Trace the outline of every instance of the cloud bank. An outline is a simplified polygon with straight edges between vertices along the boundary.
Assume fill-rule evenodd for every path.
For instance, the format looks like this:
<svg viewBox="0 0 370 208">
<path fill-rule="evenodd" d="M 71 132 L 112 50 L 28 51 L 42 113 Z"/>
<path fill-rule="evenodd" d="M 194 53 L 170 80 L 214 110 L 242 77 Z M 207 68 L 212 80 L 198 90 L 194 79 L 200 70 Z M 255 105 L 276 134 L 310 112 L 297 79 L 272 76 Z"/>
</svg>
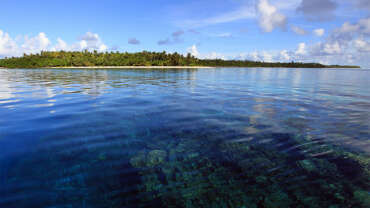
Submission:
<svg viewBox="0 0 370 208">
<path fill-rule="evenodd" d="M 368 18 L 364 18 L 354 23 L 346 22 L 339 27 L 330 32 L 324 40 L 320 42 L 309 44 L 303 42 L 299 43 L 295 49 L 291 50 L 286 49 L 279 51 L 257 51 L 235 54 L 224 54 L 213 52 L 205 54 L 199 52 L 195 45 L 188 49 L 193 55 L 199 58 L 211 57 L 211 54 L 217 54 L 216 58 L 259 61 L 270 62 L 288 62 L 292 61 L 299 62 L 316 62 L 324 64 L 334 64 L 349 65 L 354 64 L 366 67 L 370 67 L 369 56 L 370 58 L 370 17 Z M 314 32 L 316 36 L 323 36 L 326 30 L 322 29 L 315 29 Z"/>
<path fill-rule="evenodd" d="M 70 45 L 60 38 L 58 38 L 55 44 L 51 42 L 45 33 L 41 32 L 37 36 L 30 37 L 26 35 L 20 38 L 14 39 L 7 33 L 0 30 L 0 57 L 19 56 L 25 54 L 38 53 L 41 51 L 58 51 L 62 50 L 69 51 L 93 50 L 102 51 L 106 51 L 108 48 L 102 41 L 99 35 L 94 33 L 88 32 L 80 37 L 79 36 L 78 41 Z"/>
</svg>

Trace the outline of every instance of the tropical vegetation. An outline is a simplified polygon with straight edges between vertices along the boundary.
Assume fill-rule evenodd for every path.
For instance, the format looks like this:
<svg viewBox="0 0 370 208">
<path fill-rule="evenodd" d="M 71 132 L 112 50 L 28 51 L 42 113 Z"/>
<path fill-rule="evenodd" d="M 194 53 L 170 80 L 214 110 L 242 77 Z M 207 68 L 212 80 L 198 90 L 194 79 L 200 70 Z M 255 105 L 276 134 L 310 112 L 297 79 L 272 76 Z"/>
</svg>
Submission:
<svg viewBox="0 0 370 208">
<path fill-rule="evenodd" d="M 323 68 L 332 67 L 359 68 L 356 66 L 323 65 L 316 63 L 301 63 L 295 62 L 283 63 L 277 62 L 273 63 L 265 62 L 242 60 L 203 59 L 196 58 L 189 53 L 185 56 L 179 53 L 153 52 L 144 51 L 135 53 L 121 52 L 108 52 L 86 51 L 45 51 L 35 54 L 25 54 L 21 57 L 8 57 L 0 60 L 0 67 L 13 68 L 30 68 L 53 67 L 67 67 L 100 66 L 200 66 L 223 67 L 280 67 L 303 68 Z"/>
</svg>

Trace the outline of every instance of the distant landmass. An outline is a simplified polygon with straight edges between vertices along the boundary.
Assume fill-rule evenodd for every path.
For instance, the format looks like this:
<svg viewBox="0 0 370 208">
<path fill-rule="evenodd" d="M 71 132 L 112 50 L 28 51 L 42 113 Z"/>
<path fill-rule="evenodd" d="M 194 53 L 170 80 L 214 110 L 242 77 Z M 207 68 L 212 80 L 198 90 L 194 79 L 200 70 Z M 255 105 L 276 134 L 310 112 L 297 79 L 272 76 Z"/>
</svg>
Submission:
<svg viewBox="0 0 370 208">
<path fill-rule="evenodd" d="M 178 53 L 154 52 L 145 51 L 136 53 L 120 52 L 99 52 L 95 51 L 91 52 L 86 50 L 84 51 L 75 51 L 71 52 L 65 51 L 59 51 L 55 52 L 51 51 L 42 51 L 41 53 L 29 55 L 25 54 L 21 57 L 15 57 L 0 59 L 0 67 L 11 68 L 34 68 L 57 67 L 101 67 L 110 66 L 114 67 L 123 66 L 143 66 L 148 67 L 152 66 L 157 67 L 163 66 L 192 67 L 276 67 L 299 68 L 361 68 L 357 66 L 325 65 L 317 63 L 307 63 L 291 62 L 287 63 L 281 62 L 265 62 L 242 60 L 203 59 L 196 58 L 189 53 L 185 56 Z"/>
</svg>

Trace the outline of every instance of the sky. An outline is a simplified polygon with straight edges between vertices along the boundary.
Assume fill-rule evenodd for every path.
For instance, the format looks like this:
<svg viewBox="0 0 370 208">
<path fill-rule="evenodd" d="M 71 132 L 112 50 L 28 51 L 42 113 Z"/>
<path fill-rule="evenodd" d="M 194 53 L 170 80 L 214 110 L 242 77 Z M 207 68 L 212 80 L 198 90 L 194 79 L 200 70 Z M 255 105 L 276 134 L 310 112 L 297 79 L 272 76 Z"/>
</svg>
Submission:
<svg viewBox="0 0 370 208">
<path fill-rule="evenodd" d="M 214 58 L 261 61 L 300 62 L 317 62 L 325 64 L 352 64 L 370 68 L 370 0 L 175 0 L 147 0 L 143 1 L 125 0 L 65 0 L 61 1 L 39 0 L 0 0 L 0 57 L 20 56 L 24 54 L 37 53 L 43 50 L 54 51 L 62 50 L 73 51 L 79 50 L 120 51 L 136 52 L 145 50 L 175 52 L 183 54 L 190 53 L 199 58 Z"/>
</svg>

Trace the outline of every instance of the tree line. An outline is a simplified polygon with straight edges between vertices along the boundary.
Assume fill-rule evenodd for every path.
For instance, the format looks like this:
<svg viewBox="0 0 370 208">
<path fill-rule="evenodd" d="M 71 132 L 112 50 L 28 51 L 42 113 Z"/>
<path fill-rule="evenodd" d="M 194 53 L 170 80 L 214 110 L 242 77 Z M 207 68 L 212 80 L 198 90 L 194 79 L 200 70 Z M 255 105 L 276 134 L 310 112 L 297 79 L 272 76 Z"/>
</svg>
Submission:
<svg viewBox="0 0 370 208">
<path fill-rule="evenodd" d="M 203 59 L 196 58 L 189 53 L 186 56 L 178 53 L 156 52 L 152 52 L 144 51 L 135 53 L 121 52 L 106 52 L 86 51 L 45 51 L 35 54 L 25 54 L 21 57 L 13 57 L 0 59 L 0 67 L 13 68 L 30 68 L 53 67 L 98 66 L 200 66 L 223 67 L 278 67 L 301 68 L 316 68 L 339 67 L 345 67 L 358 68 L 355 66 L 345 66 L 333 65 L 329 66 L 316 63 L 300 63 L 296 62 L 284 63 L 277 62 L 273 63 L 265 62 L 242 60 Z"/>
</svg>

